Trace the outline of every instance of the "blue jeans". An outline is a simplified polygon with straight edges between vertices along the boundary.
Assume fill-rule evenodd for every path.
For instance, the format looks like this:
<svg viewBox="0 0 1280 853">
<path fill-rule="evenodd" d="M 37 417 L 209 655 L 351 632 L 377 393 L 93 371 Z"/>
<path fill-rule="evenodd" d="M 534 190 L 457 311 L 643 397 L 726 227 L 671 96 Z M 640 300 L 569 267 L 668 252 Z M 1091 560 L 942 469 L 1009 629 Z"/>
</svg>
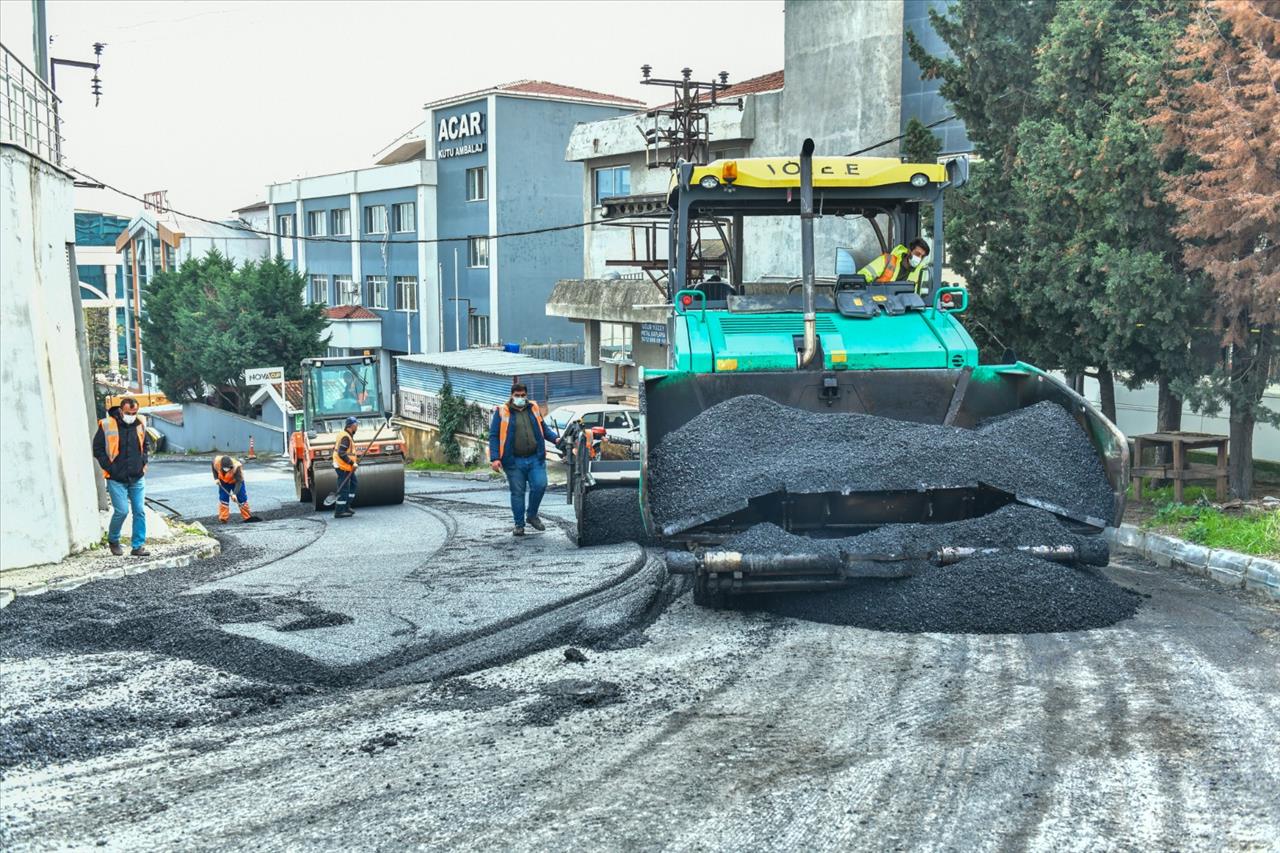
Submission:
<svg viewBox="0 0 1280 853">
<path fill-rule="evenodd" d="M 113 510 L 108 532 L 108 541 L 112 544 L 118 544 L 124 520 L 127 515 L 132 514 L 131 547 L 135 549 L 144 546 L 146 539 L 146 529 L 144 496 L 145 488 L 145 478 L 141 478 L 135 482 L 127 485 L 123 483 L 108 479 L 106 483 Z"/>
<path fill-rule="evenodd" d="M 346 511 L 353 501 L 357 487 L 357 475 L 354 471 L 350 473 L 338 470 L 338 488 L 335 506 L 335 513 Z"/>
<path fill-rule="evenodd" d="M 509 457 L 510 464 L 504 465 L 511 496 L 511 503 L 515 526 L 523 528 L 526 518 L 525 496 L 528 491 L 527 517 L 536 517 L 548 483 L 545 462 L 536 455 L 524 457 Z"/>
</svg>

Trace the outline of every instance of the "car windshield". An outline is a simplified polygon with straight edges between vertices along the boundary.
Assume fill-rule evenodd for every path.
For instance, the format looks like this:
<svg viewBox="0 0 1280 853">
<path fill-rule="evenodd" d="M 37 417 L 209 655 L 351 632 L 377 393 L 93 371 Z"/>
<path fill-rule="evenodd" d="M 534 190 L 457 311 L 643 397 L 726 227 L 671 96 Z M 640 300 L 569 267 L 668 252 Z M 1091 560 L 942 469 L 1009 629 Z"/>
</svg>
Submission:
<svg viewBox="0 0 1280 853">
<path fill-rule="evenodd" d="M 316 414 L 322 416 L 353 414 L 374 411 L 378 404 L 375 365 L 358 363 L 322 366 L 312 373 L 312 405 Z"/>
</svg>

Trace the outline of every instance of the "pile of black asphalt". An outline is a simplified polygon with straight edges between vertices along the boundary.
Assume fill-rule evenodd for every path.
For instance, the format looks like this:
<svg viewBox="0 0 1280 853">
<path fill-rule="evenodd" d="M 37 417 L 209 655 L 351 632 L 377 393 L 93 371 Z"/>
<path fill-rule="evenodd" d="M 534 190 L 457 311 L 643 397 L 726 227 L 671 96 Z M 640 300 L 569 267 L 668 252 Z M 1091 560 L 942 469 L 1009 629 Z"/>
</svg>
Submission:
<svg viewBox="0 0 1280 853">
<path fill-rule="evenodd" d="M 631 541 L 642 545 L 651 544 L 651 539 L 645 529 L 639 502 L 639 494 L 636 485 L 608 488 L 596 488 L 586 492 L 583 497 L 582 525 L 579 535 L 579 545 L 584 547 L 619 543 Z"/>
<path fill-rule="evenodd" d="M 735 596 L 731 601 L 736 609 L 763 612 L 818 622 L 886 631 L 997 634 L 1021 634 L 1084 630 L 1110 626 L 1135 614 L 1142 596 L 1113 582 L 1097 569 L 1051 562 L 1014 550 L 1019 545 L 1070 545 L 1080 548 L 1106 548 L 1096 537 L 1075 535 L 1050 512 L 1011 504 L 985 517 L 951 523 L 886 525 L 860 536 L 835 539 L 815 539 L 791 534 L 772 524 L 760 524 L 725 542 L 722 548 L 750 553 L 817 554 L 836 564 L 849 555 L 901 556 L 906 558 L 877 566 L 879 576 L 853 578 L 843 590 Z M 976 555 L 949 566 L 936 566 L 925 557 L 931 550 L 947 546 L 1005 549 L 996 553 Z"/>
<path fill-rule="evenodd" d="M 794 493 L 909 491 L 970 487 L 982 483 L 1018 496 L 1049 502 L 1081 517 L 1109 519 L 1112 509 L 1112 494 L 1101 463 L 1084 432 L 1066 410 L 1053 402 L 1044 402 L 981 422 L 975 429 L 907 422 L 865 414 L 813 412 L 785 406 L 758 395 L 742 395 L 712 406 L 666 437 L 649 453 L 649 506 L 656 524 L 667 536 L 746 508 L 750 499 L 783 491 Z"/>
</svg>

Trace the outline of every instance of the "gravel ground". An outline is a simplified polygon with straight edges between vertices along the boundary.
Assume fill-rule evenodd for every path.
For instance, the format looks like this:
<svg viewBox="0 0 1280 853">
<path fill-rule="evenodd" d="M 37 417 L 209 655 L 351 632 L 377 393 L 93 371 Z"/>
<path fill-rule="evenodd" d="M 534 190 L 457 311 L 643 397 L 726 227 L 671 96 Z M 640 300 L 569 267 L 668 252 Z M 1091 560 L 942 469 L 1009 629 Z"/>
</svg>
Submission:
<svg viewBox="0 0 1280 853">
<path fill-rule="evenodd" d="M 218 724 L 176 730 L 114 753 L 37 768 L 16 768 L 5 775 L 0 844 L 11 850 L 82 848 L 313 850 L 343 849 L 1000 850 L 1269 850 L 1280 836 L 1280 739 L 1280 611 L 1142 563 L 1113 564 L 1106 573 L 1152 597 L 1136 617 L 1109 628 L 1068 633 L 1001 636 L 885 633 L 756 613 L 708 612 L 680 598 L 647 630 L 647 643 L 615 651 L 586 650 L 586 662 L 570 662 L 558 647 L 464 677 L 402 687 L 345 691 Z"/>
<path fill-rule="evenodd" d="M 899 490 L 966 487 L 981 482 L 1018 495 L 1048 501 L 1087 516 L 1109 519 L 1113 499 L 1102 467 L 1086 437 L 1068 413 L 1055 403 L 1046 402 L 983 422 L 975 429 L 908 423 L 870 415 L 806 412 L 754 395 L 744 395 L 710 407 L 651 450 L 649 464 L 651 510 L 658 525 L 669 535 L 746 507 L 748 499 L 784 490 L 799 493 Z"/>
</svg>

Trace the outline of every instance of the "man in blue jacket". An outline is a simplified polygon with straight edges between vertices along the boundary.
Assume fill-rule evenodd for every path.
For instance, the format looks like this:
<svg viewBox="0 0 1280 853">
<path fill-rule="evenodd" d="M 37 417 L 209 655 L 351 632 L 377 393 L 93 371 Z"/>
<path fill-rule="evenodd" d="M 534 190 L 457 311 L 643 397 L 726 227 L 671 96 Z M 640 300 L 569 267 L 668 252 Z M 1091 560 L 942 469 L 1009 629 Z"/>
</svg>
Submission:
<svg viewBox="0 0 1280 853">
<path fill-rule="evenodd" d="M 546 459 L 546 442 L 556 442 L 559 436 L 544 421 L 536 402 L 529 400 L 526 385 L 515 382 L 508 402 L 496 408 L 492 417 L 489 439 L 490 466 L 495 471 L 504 471 L 508 480 L 514 523 L 513 536 L 524 536 L 526 522 L 537 531 L 545 531 L 545 525 L 538 516 L 538 510 L 547 486 Z"/>
</svg>

